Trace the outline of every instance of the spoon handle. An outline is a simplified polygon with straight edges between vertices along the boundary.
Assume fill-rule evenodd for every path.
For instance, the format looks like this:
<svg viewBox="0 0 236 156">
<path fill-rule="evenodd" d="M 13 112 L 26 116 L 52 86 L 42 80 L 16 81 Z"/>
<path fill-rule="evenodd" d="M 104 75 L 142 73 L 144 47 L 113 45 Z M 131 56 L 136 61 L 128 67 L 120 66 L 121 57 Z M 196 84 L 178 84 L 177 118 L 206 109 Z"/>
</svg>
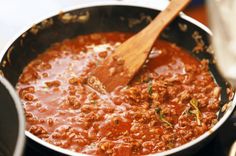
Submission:
<svg viewBox="0 0 236 156">
<path fill-rule="evenodd" d="M 153 43 L 162 31 L 171 21 L 175 17 L 178 15 L 181 10 L 191 2 L 191 0 L 171 0 L 171 2 L 164 11 L 160 12 L 148 26 L 141 31 L 141 33 L 145 34 L 145 36 L 153 37 L 150 39 L 149 37 L 149 39 L 152 43 L 149 44 L 151 44 Z"/>
</svg>

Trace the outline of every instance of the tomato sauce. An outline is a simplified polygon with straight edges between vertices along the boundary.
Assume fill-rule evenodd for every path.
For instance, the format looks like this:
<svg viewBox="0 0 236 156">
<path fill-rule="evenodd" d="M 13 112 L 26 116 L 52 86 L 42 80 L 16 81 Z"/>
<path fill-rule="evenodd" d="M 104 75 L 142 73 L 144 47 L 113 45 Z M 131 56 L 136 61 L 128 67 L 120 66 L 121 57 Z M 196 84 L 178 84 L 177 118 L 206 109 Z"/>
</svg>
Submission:
<svg viewBox="0 0 236 156">
<path fill-rule="evenodd" d="M 87 35 L 79 36 L 73 39 L 67 39 L 52 46 L 29 63 L 25 68 L 20 77 L 16 88 L 24 105 L 25 112 L 27 123 L 26 129 L 33 134 L 45 141 L 60 147 L 81 153 L 92 155 L 110 155 L 114 156 L 143 155 L 162 152 L 182 145 L 196 138 L 211 128 L 217 121 L 217 113 L 220 99 L 219 95 L 220 91 L 220 87 L 215 83 L 211 74 L 208 69 L 208 64 L 207 60 L 200 61 L 196 59 L 184 50 L 172 43 L 158 39 L 155 44 L 148 60 L 129 85 L 125 86 L 119 86 L 112 93 L 101 94 L 91 88 L 86 84 L 86 80 L 89 74 L 94 69 L 124 41 L 129 38 L 132 34 L 117 32 L 111 32 L 109 33 L 98 33 Z"/>
</svg>

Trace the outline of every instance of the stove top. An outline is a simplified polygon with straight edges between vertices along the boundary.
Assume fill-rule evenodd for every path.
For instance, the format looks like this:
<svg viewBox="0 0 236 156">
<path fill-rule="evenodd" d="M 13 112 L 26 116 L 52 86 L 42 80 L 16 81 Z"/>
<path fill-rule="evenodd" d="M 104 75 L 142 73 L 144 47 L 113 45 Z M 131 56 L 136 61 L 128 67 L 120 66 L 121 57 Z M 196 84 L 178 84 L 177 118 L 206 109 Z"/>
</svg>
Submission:
<svg viewBox="0 0 236 156">
<path fill-rule="evenodd" d="M 195 154 L 192 156 L 227 156 L 229 152 L 231 146 L 236 139 L 236 110 L 233 115 L 229 118 L 219 130 L 214 139 L 205 146 Z M 51 151 L 49 151 L 44 148 L 40 149 L 36 149 L 32 146 L 32 142 L 28 139 L 26 143 L 26 147 L 25 149 L 24 156 L 58 156 L 58 154 Z"/>
</svg>

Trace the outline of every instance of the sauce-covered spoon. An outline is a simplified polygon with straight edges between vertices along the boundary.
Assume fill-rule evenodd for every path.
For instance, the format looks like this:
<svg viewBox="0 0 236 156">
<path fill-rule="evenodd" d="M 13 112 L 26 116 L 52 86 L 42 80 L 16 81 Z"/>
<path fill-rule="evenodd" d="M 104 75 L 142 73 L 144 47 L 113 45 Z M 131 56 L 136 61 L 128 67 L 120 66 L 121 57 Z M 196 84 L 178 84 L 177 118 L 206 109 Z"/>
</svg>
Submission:
<svg viewBox="0 0 236 156">
<path fill-rule="evenodd" d="M 111 92 L 113 90 L 118 86 L 127 85 L 137 72 L 144 63 L 147 58 L 156 39 L 162 31 L 178 14 L 191 0 L 171 0 L 169 4 L 165 10 L 158 14 L 156 18 L 146 27 L 138 33 L 130 38 L 119 46 L 113 53 L 109 56 L 92 72 L 87 81 L 88 85 L 101 93 L 105 93 L 105 91 Z"/>
</svg>

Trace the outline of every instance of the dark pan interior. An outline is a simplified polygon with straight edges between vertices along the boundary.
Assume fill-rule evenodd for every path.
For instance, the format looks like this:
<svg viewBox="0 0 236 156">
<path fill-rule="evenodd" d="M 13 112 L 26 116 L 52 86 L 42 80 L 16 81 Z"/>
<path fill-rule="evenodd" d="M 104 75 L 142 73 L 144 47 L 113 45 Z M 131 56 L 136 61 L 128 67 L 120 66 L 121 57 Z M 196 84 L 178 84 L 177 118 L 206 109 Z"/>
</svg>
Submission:
<svg viewBox="0 0 236 156">
<path fill-rule="evenodd" d="M 8 50 L 1 61 L 0 69 L 11 84 L 15 86 L 20 75 L 23 69 L 29 62 L 53 43 L 61 41 L 66 38 L 72 38 L 78 35 L 96 32 L 109 32 L 113 31 L 128 32 L 137 32 L 149 23 L 151 18 L 155 17 L 158 13 L 158 11 L 150 9 L 137 7 L 125 6 L 101 6 L 99 7 L 93 7 L 71 11 L 70 14 L 74 15 L 77 19 L 68 22 L 61 20 L 64 15 L 55 16 L 45 21 L 38 24 L 32 29 L 30 29 L 17 39 Z M 197 26 L 179 17 L 178 17 L 165 29 L 161 36 L 161 38 L 172 42 L 188 50 L 191 54 L 199 59 L 208 59 L 210 63 L 210 69 L 216 81 L 222 87 L 221 96 L 221 106 L 229 101 L 226 92 L 228 85 L 220 75 L 215 66 L 212 55 L 209 51 L 209 40 L 208 42 L 209 35 L 203 30 Z M 204 46 L 196 51 L 193 50 L 198 42 L 204 42 Z M 223 114 L 221 112 L 219 116 L 220 118 Z"/>
</svg>

